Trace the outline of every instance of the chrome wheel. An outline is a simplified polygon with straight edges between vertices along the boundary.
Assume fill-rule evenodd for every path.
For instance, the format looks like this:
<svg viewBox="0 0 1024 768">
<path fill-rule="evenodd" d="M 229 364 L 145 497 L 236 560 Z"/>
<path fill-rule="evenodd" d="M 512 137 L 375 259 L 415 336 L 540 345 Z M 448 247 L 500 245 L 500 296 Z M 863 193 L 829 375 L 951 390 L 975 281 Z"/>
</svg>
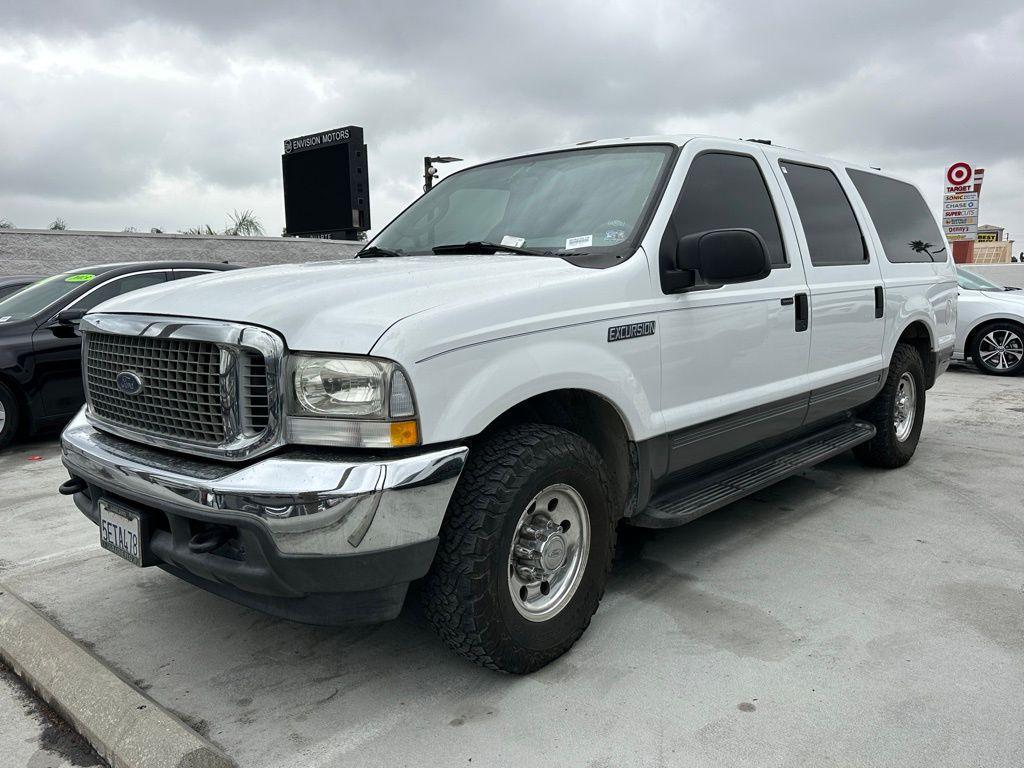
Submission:
<svg viewBox="0 0 1024 768">
<path fill-rule="evenodd" d="M 917 397 L 915 380 L 909 372 L 904 372 L 900 378 L 897 387 L 894 406 L 893 422 L 896 438 L 899 442 L 903 442 L 911 435 L 916 417 L 916 405 Z"/>
<path fill-rule="evenodd" d="M 4 430 L 6 424 L 7 416 L 5 407 L 2 401 L 0 401 L 0 434 L 2 434 Z"/>
<path fill-rule="evenodd" d="M 509 556 L 508 583 L 513 604 L 523 617 L 534 622 L 546 621 L 558 614 L 573 598 L 585 571 L 590 547 L 590 523 L 586 505 L 579 493 L 569 485 L 557 484 L 546 487 L 536 495 L 520 517 Z"/>
<path fill-rule="evenodd" d="M 978 344 L 978 353 L 982 363 L 991 370 L 1004 371 L 1016 367 L 1024 356 L 1024 341 L 1013 331 L 1006 329 L 995 329 L 986 334 Z"/>
</svg>

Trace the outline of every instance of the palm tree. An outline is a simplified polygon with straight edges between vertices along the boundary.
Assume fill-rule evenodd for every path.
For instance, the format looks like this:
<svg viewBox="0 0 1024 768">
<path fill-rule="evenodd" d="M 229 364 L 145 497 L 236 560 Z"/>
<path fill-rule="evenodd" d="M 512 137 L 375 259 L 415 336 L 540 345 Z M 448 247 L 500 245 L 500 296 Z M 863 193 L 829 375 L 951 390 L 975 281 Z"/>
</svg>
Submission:
<svg viewBox="0 0 1024 768">
<path fill-rule="evenodd" d="M 246 209 L 240 212 L 236 210 L 229 214 L 231 224 L 225 229 L 224 234 L 234 236 L 260 236 L 264 235 L 264 229 L 260 221 L 251 209 Z"/>
<path fill-rule="evenodd" d="M 236 210 L 229 214 L 230 224 L 220 233 L 207 224 L 189 228 L 185 230 L 178 230 L 182 234 L 187 234 L 207 236 L 216 236 L 222 234 L 228 236 L 264 236 L 264 229 L 259 219 L 250 208 L 240 212 Z"/>
<path fill-rule="evenodd" d="M 61 217 L 57 217 L 48 227 L 49 230 L 62 231 L 67 230 L 67 225 L 65 221 Z"/>
<path fill-rule="evenodd" d="M 185 230 L 180 230 L 179 233 L 184 234 L 194 235 L 215 236 L 219 234 L 218 232 L 213 229 L 210 225 L 206 224 L 195 227 L 191 227 Z"/>
</svg>

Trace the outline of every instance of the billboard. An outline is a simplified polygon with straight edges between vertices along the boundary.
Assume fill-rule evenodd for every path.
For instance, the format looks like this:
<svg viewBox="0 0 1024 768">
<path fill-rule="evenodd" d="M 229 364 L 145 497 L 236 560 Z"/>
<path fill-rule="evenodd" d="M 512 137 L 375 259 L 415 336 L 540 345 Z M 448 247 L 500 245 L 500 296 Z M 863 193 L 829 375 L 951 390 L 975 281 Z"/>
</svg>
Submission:
<svg viewBox="0 0 1024 768">
<path fill-rule="evenodd" d="M 363 142 L 363 129 L 357 126 L 348 126 L 285 140 L 283 145 L 282 168 L 285 208 L 285 235 L 350 239 L 370 228 L 370 213 L 366 146 Z"/>
</svg>

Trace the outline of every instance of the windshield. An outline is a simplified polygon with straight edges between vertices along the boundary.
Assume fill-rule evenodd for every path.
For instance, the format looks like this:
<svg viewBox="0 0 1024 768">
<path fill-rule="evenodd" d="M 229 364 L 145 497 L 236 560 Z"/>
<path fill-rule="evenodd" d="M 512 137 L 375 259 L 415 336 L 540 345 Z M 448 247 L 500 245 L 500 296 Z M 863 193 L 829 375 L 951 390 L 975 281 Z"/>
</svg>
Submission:
<svg viewBox="0 0 1024 768">
<path fill-rule="evenodd" d="M 957 267 L 957 273 L 958 283 L 961 288 L 971 290 L 998 291 L 1005 291 L 1004 287 L 988 280 L 975 273 L 959 267 Z"/>
<path fill-rule="evenodd" d="M 24 320 L 33 317 L 54 302 L 94 279 L 95 275 L 89 273 L 67 272 L 38 281 L 14 293 L 0 301 L 0 323 Z"/>
<path fill-rule="evenodd" d="M 436 246 L 481 242 L 570 254 L 625 252 L 644 225 L 645 214 L 655 198 L 657 183 L 673 149 L 663 145 L 638 145 L 575 150 L 531 156 L 493 163 L 462 171 L 449 177 L 399 215 L 373 242 L 374 246 L 407 255 L 432 253 Z"/>
</svg>

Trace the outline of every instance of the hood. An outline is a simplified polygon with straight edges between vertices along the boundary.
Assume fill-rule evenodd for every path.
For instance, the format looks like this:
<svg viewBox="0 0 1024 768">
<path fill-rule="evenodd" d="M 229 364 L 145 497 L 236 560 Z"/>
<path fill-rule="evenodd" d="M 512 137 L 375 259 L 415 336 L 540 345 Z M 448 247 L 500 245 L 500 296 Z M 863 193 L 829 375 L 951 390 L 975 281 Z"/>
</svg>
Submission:
<svg viewBox="0 0 1024 768">
<path fill-rule="evenodd" d="M 1007 301 L 1019 305 L 1024 305 L 1024 291 L 1014 290 L 1010 291 L 980 291 L 985 297 L 1002 301 Z"/>
<path fill-rule="evenodd" d="M 579 277 L 583 271 L 559 258 L 514 255 L 458 256 L 382 257 L 245 269 L 197 277 L 132 292 L 99 305 L 95 312 L 165 315 L 224 320 L 264 326 L 283 335 L 290 349 L 366 354 L 389 327 L 401 319 L 432 308 L 528 290 Z"/>
</svg>

